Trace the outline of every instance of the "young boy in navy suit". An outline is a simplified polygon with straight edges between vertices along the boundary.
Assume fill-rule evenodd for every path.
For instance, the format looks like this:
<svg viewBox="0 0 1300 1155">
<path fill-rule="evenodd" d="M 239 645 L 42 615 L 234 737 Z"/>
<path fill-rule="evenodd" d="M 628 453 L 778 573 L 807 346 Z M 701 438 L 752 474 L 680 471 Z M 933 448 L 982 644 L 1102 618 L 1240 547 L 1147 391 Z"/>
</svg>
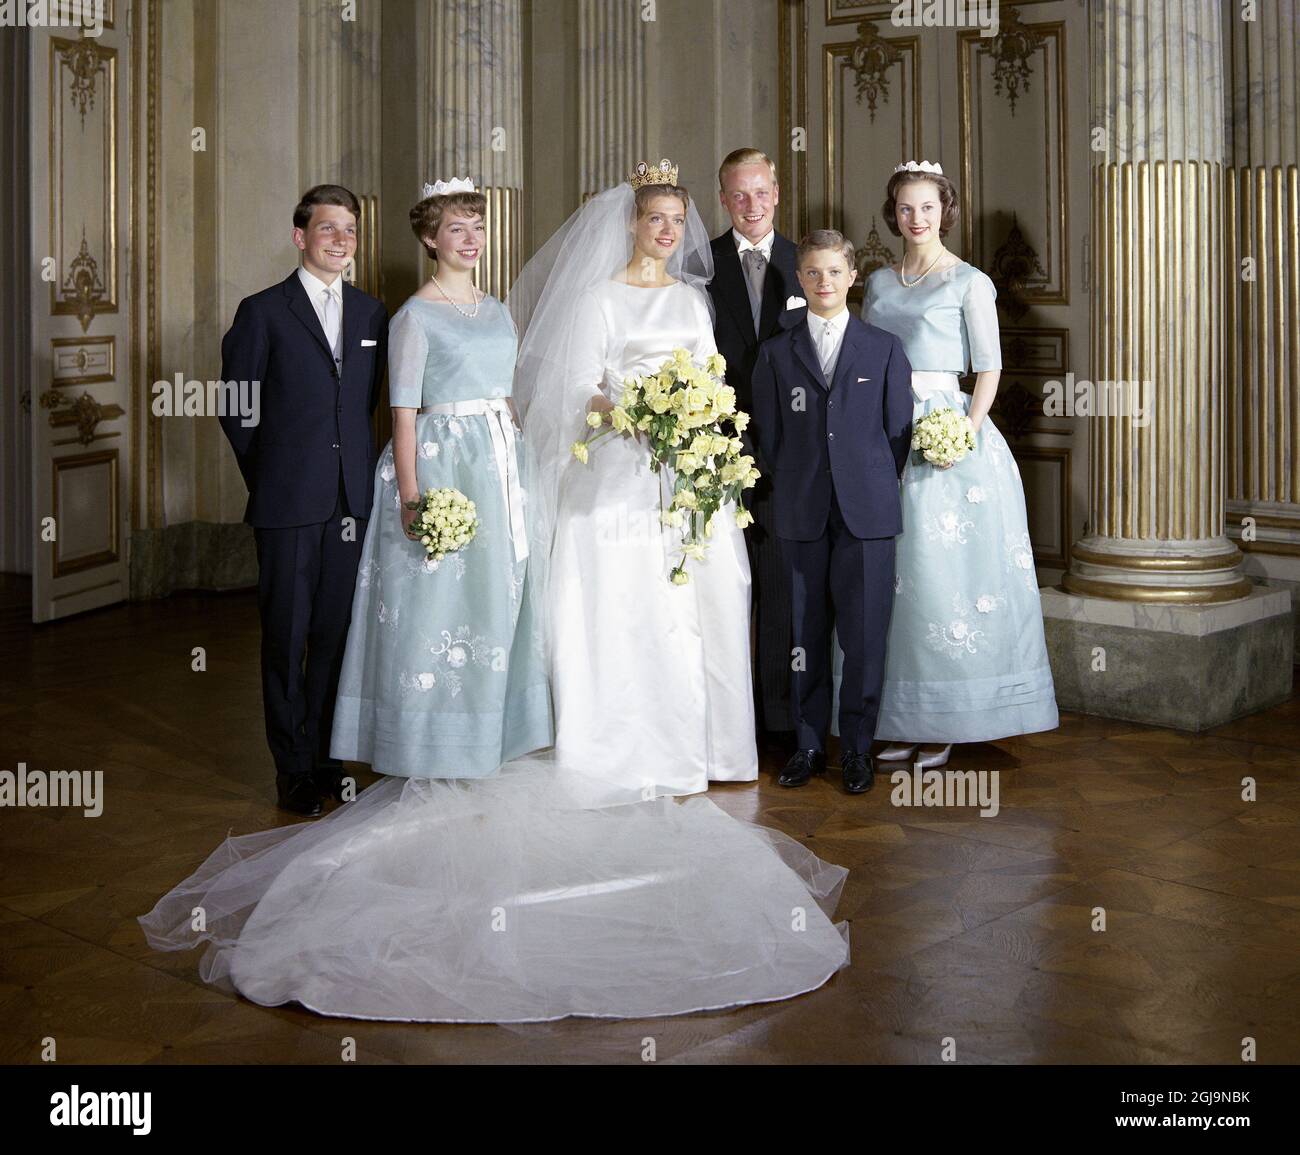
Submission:
<svg viewBox="0 0 1300 1155">
<path fill-rule="evenodd" d="M 753 422 L 763 471 L 771 477 L 775 528 L 790 584 L 792 621 L 791 704 L 797 747 L 778 780 L 782 786 L 799 787 L 824 770 L 832 697 L 832 628 L 844 653 L 839 720 L 843 784 L 849 794 L 870 790 L 875 775 L 870 755 L 884 674 L 885 649 L 894 592 L 895 536 L 902 531 L 899 484 L 910 448 L 912 411 L 911 368 L 898 338 L 851 315 L 845 301 L 856 276 L 853 245 L 836 230 L 814 230 L 797 246 L 796 274 L 808 304 L 804 319 L 761 344 L 752 377 Z"/>
</svg>

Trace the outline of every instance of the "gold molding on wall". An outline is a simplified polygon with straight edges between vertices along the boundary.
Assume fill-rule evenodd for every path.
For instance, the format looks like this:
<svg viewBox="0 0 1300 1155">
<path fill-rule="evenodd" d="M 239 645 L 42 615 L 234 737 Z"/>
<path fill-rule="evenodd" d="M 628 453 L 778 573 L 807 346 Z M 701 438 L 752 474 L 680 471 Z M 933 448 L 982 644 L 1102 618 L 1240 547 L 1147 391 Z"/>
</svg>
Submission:
<svg viewBox="0 0 1300 1155">
<path fill-rule="evenodd" d="M 114 380 L 116 376 L 116 341 L 113 335 L 92 337 L 55 338 L 51 340 L 51 370 L 50 387 L 57 388 L 95 384 Z"/>
<path fill-rule="evenodd" d="M 824 194 L 825 202 L 830 209 L 832 226 L 843 231 L 844 215 L 836 177 L 836 125 L 837 83 L 843 76 L 843 62 L 851 56 L 857 41 L 828 43 L 823 46 L 822 66 L 823 72 Z M 910 151 L 914 156 L 922 153 L 920 88 L 921 61 L 919 36 L 888 38 L 897 51 L 910 57 L 911 77 L 911 123 L 912 139 Z M 907 121 L 906 110 L 899 109 L 905 126 Z"/>
<path fill-rule="evenodd" d="M 1068 121 L 1068 87 L 1066 65 L 1066 27 L 1063 21 L 1029 26 L 1046 40 L 1055 40 L 1055 81 L 1058 98 L 1055 110 L 1057 188 L 1045 190 L 1045 207 L 1049 215 L 1056 206 L 1058 235 L 1055 262 L 1051 250 L 1051 221 L 1045 221 L 1049 278 L 1053 262 L 1058 266 L 1058 289 L 1051 291 L 1027 287 L 1020 297 L 1030 305 L 1068 305 L 1070 301 L 1068 182 L 1068 155 L 1065 143 Z M 987 51 L 988 40 L 975 31 L 965 31 L 958 34 L 960 186 L 960 217 L 963 251 L 967 260 L 985 269 L 993 257 L 993 252 L 976 251 L 974 230 L 974 139 L 972 74 L 978 75 L 971 63 L 971 51 Z M 1044 174 L 1052 169 L 1050 152 L 1044 152 Z M 1047 84 L 1043 83 L 1043 100 L 1049 102 L 1051 94 Z M 1050 150 L 1052 133 L 1048 132 L 1045 147 Z M 1044 66 L 1048 64 L 1044 47 Z M 1044 116 L 1052 114 L 1049 107 Z"/>
<path fill-rule="evenodd" d="M 835 0 L 825 0 L 825 22 L 827 26 L 855 23 L 863 19 L 876 19 L 882 17 L 889 17 L 898 7 L 898 0 L 862 0 L 854 6 L 843 2 L 836 4 Z M 1059 2 L 1059 0 L 1015 0 L 1016 7 L 1041 3 Z M 926 0 L 926 4 L 934 1 Z"/>
<path fill-rule="evenodd" d="M 53 515 L 58 534 L 53 550 L 52 577 L 56 579 L 66 575 L 117 562 L 120 557 L 120 542 L 118 509 L 119 495 L 119 450 L 112 449 L 57 458 L 51 462 L 51 491 Z M 109 497 L 110 545 L 108 549 L 66 560 L 61 557 L 60 549 L 66 539 L 63 535 L 59 482 L 61 473 L 106 464 L 109 468 L 109 484 L 104 488 Z"/>
<path fill-rule="evenodd" d="M 1036 565 L 1065 569 L 1070 565 L 1072 545 L 1074 539 L 1070 509 L 1071 487 L 1071 451 L 1070 447 L 1017 445 L 1014 456 L 1018 464 L 1030 461 L 1053 463 L 1058 470 L 1059 509 L 1057 515 L 1062 545 L 1059 553 L 1047 555 L 1034 549 Z"/>
<path fill-rule="evenodd" d="M 76 316 L 85 333 L 96 315 L 118 313 L 117 227 L 117 49 L 100 45 L 90 38 L 49 37 L 49 246 L 48 255 L 54 259 L 56 273 L 50 284 L 50 314 Z M 74 256 L 70 251 L 68 205 L 65 190 L 67 171 L 82 150 L 69 140 L 68 113 L 76 115 L 76 129 L 84 134 L 88 115 L 102 117 L 103 173 L 99 195 L 103 208 L 102 251 L 91 250 L 86 234 L 86 218 L 80 220 L 81 243 Z"/>
</svg>

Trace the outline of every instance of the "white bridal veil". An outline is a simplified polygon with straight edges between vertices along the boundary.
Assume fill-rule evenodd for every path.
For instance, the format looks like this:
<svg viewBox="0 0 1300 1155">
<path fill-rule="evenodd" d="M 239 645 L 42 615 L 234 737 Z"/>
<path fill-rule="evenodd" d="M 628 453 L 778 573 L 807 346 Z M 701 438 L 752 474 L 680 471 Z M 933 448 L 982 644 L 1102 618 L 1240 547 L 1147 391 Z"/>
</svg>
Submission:
<svg viewBox="0 0 1300 1155">
<path fill-rule="evenodd" d="M 318 1013 L 364 1019 L 457 1022 L 527 1022 L 579 1016 L 642 1018 L 782 999 L 817 988 L 848 961 L 847 928 L 831 921 L 847 871 L 825 863 L 785 834 L 733 819 L 704 796 L 612 799 L 599 767 L 560 767 L 544 752 L 507 763 L 495 778 L 460 781 L 384 778 L 320 820 L 226 839 L 192 875 L 164 896 L 140 922 L 152 947 L 172 951 L 206 944 L 200 976 L 266 1006 L 296 1001 Z M 560 478 L 596 381 L 575 381 L 567 371 L 569 341 L 584 322 L 584 295 L 627 265 L 632 249 L 633 192 L 626 183 L 590 199 L 529 263 L 509 296 L 521 337 L 515 387 L 524 418 L 531 547 L 528 576 L 539 617 L 546 620 L 546 589 Z M 693 205 L 668 273 L 703 291 L 712 272 L 707 234 Z"/>
<path fill-rule="evenodd" d="M 526 449 L 526 481 L 531 549 L 529 578 L 536 605 L 545 607 L 550 578 L 550 560 L 561 481 L 571 461 L 570 445 L 583 436 L 587 404 L 598 381 L 576 380 L 570 368 L 578 361 L 571 346 L 583 340 L 582 328 L 596 318 L 590 296 L 598 287 L 624 271 L 633 255 L 636 193 L 626 181 L 595 196 L 574 212 L 526 265 L 508 293 L 507 303 L 521 337 L 513 392 L 523 420 Z M 707 286 L 714 273 L 709 236 L 693 200 L 688 204 L 682 240 L 666 264 L 668 275 L 695 288 L 713 315 Z M 549 614 L 538 615 L 549 653 L 550 647 Z M 620 363 L 622 350 L 613 344 L 606 349 L 610 363 Z"/>
</svg>

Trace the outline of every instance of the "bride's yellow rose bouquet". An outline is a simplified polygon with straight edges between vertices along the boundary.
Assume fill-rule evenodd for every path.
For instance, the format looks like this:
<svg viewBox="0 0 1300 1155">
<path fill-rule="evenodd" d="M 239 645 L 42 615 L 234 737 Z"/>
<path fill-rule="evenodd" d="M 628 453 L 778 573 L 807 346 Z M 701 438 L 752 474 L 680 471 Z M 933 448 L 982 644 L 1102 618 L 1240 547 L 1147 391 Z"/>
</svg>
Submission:
<svg viewBox="0 0 1300 1155">
<path fill-rule="evenodd" d="M 712 530 L 712 518 L 726 501 L 735 502 L 735 523 L 742 528 L 752 522 L 752 516 L 741 504 L 741 492 L 755 485 L 760 475 L 751 456 L 743 453 L 743 442 L 739 435 L 748 425 L 749 415 L 736 409 L 736 391 L 724 383 L 725 359 L 719 354 L 710 355 L 701 366 L 696 364 L 687 350 L 678 347 L 654 374 L 624 380 L 621 401 L 608 413 L 589 413 L 587 421 L 593 432 L 572 446 L 573 455 L 586 464 L 589 446 L 607 434 L 643 434 L 656 472 L 667 466 L 674 476 L 671 506 L 660 511 L 663 524 L 682 528 L 682 559 L 669 575 L 674 585 L 687 583 L 686 560 L 703 558 Z"/>
</svg>

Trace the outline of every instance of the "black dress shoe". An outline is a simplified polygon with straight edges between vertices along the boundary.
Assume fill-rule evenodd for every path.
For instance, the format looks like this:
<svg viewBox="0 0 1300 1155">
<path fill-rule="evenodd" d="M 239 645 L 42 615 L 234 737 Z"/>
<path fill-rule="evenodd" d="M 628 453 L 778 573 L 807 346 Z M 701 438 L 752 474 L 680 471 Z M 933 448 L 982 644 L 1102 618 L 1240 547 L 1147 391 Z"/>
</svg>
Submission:
<svg viewBox="0 0 1300 1155">
<path fill-rule="evenodd" d="M 844 789 L 847 793 L 856 794 L 870 790 L 874 781 L 874 767 L 870 754 L 848 750 L 844 750 L 841 757 L 841 765 Z"/>
<path fill-rule="evenodd" d="M 796 787 L 806 785 L 812 775 L 824 773 L 826 766 L 825 755 L 823 751 L 811 749 L 796 751 L 790 758 L 778 778 L 778 784 L 787 787 Z"/>
<path fill-rule="evenodd" d="M 345 783 L 351 780 L 341 763 L 330 763 L 317 766 L 313 772 L 313 776 L 317 789 L 322 796 L 331 798 L 339 802 L 344 802 L 344 791 Z"/>
<path fill-rule="evenodd" d="M 278 808 L 304 816 L 313 817 L 321 814 L 323 809 L 320 791 L 312 774 L 308 773 L 291 774 L 277 773 Z"/>
</svg>

